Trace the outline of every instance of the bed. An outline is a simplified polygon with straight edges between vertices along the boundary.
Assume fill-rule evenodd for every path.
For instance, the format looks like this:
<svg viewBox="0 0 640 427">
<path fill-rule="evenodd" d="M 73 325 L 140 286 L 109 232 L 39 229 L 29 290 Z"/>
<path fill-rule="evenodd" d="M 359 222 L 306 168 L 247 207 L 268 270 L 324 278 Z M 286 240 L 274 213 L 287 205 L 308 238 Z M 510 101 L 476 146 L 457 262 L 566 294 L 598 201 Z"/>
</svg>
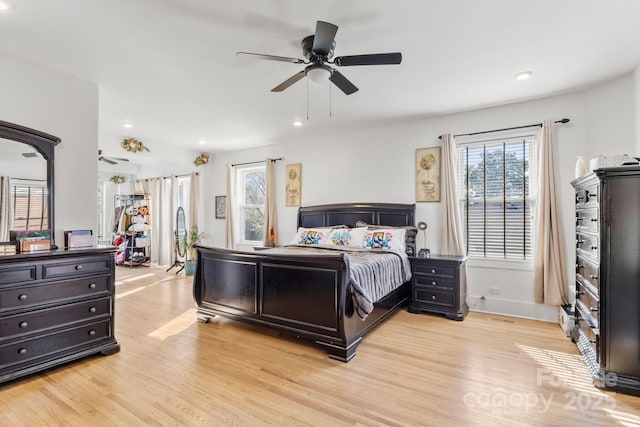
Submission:
<svg viewBox="0 0 640 427">
<path fill-rule="evenodd" d="M 288 253 L 271 253 L 267 251 L 245 252 L 197 245 L 197 265 L 193 283 L 198 320 L 204 322 L 217 315 L 236 320 L 265 326 L 313 342 L 326 350 L 331 358 L 347 362 L 355 356 L 357 347 L 367 333 L 409 302 L 410 296 L 410 281 L 406 281 L 373 304 L 373 308 L 363 320 L 356 312 L 350 288 L 350 255 L 333 250 L 326 254 L 309 254 L 304 256 Z M 395 227 L 413 226 L 415 219 L 415 204 L 358 203 L 354 204 L 337 204 L 301 207 L 298 212 L 298 226 L 306 228 L 340 226 L 355 227 L 357 223 Z M 415 254 L 415 241 L 411 236 L 407 238 L 407 255 Z"/>
</svg>

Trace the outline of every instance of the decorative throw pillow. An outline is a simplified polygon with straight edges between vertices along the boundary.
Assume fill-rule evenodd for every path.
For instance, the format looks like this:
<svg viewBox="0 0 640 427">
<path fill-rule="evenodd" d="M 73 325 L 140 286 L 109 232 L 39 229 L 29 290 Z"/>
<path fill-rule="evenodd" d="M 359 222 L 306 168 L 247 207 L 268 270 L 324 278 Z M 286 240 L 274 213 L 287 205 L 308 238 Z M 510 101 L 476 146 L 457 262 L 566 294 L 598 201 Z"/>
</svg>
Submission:
<svg viewBox="0 0 640 427">
<path fill-rule="evenodd" d="M 364 237 L 364 247 L 368 249 L 379 250 L 387 250 L 397 252 L 405 252 L 405 238 L 406 230 L 402 228 L 382 228 L 378 229 L 368 229 Z"/>
<path fill-rule="evenodd" d="M 329 246 L 346 247 L 352 247 L 363 248 L 363 240 L 364 236 L 368 229 L 366 228 L 337 228 L 332 230 L 327 243 Z"/>
<path fill-rule="evenodd" d="M 318 245 L 325 244 L 332 230 L 328 228 L 306 228 L 300 227 L 297 233 L 291 242 L 292 245 Z"/>
<path fill-rule="evenodd" d="M 371 230 L 386 229 L 405 229 L 404 246 L 404 252 L 409 256 L 414 256 L 416 251 L 416 239 L 418 228 L 414 226 L 394 226 L 372 225 L 366 223 L 362 221 L 356 221 L 356 227 L 367 227 Z"/>
</svg>

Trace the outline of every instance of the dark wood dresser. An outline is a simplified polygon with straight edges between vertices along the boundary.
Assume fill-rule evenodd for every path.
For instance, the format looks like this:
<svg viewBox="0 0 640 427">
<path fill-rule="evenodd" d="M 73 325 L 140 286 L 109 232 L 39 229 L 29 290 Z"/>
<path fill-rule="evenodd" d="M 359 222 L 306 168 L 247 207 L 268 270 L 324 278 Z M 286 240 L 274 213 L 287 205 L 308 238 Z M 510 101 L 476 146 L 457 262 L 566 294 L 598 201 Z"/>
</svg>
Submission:
<svg viewBox="0 0 640 427">
<path fill-rule="evenodd" d="M 114 264 L 115 247 L 106 247 L 67 251 L 61 250 L 37 254 L 25 254 L 0 257 L 0 383 L 96 353 L 111 354 L 120 350 L 114 335 Z"/>
<path fill-rule="evenodd" d="M 624 393 L 640 395 L 640 276 L 640 166 L 599 169 L 572 182 L 575 191 L 576 245 L 576 301 L 575 314 L 576 324 L 572 334 L 573 341 L 577 343 L 597 387 Z"/>
<path fill-rule="evenodd" d="M 408 309 L 411 313 L 427 313 L 442 314 L 453 320 L 462 321 L 469 311 L 466 301 L 466 278 L 463 271 L 467 257 L 453 256 L 433 255 L 427 258 L 410 257 L 412 272 L 412 300 Z"/>
</svg>

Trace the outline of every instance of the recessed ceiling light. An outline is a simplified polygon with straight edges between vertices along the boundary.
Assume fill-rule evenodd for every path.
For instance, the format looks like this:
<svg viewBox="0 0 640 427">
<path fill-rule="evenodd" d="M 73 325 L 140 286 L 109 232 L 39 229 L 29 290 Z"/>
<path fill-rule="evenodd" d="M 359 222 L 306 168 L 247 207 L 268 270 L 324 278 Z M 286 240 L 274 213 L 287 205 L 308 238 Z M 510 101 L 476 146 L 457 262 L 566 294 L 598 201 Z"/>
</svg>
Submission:
<svg viewBox="0 0 640 427">
<path fill-rule="evenodd" d="M 300 127 L 304 124 L 300 121 L 294 121 L 293 124 L 296 127 Z"/>
<path fill-rule="evenodd" d="M 200 140 L 199 139 L 198 144 L 203 145 L 205 144 L 205 141 L 204 140 Z"/>
<path fill-rule="evenodd" d="M 125 122 L 121 125 L 125 128 L 129 129 L 133 128 L 133 125 L 132 124 L 128 122 Z"/>
<path fill-rule="evenodd" d="M 11 9 L 11 5 L 8 1 L 4 0 L 0 0 L 0 12 L 5 11 L 9 11 L 7 10 Z"/>
<path fill-rule="evenodd" d="M 515 80 L 521 81 L 529 79 L 532 75 L 532 72 L 530 71 L 526 71 L 518 73 L 515 77 L 517 79 Z"/>
</svg>

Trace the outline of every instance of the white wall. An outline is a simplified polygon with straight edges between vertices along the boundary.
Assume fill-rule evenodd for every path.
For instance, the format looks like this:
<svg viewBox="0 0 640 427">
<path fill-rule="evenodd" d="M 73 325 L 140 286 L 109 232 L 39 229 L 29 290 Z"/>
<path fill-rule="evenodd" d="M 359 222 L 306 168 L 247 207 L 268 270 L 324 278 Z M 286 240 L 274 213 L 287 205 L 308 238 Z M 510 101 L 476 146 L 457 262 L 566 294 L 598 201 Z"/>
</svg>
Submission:
<svg viewBox="0 0 640 427">
<path fill-rule="evenodd" d="M 225 245 L 225 221 L 214 219 L 213 196 L 225 194 L 225 164 L 259 160 L 269 157 L 285 157 L 277 166 L 278 198 L 278 237 L 281 243 L 289 241 L 295 233 L 297 209 L 284 206 L 284 165 L 291 163 L 302 163 L 302 205 L 347 202 L 387 202 L 414 203 L 414 161 L 416 148 L 440 145 L 439 135 L 446 132 L 457 134 L 538 123 L 545 119 L 571 118 L 571 122 L 555 128 L 555 168 L 567 264 L 566 273 L 569 283 L 573 287 L 574 267 L 574 195 L 570 183 L 574 178 L 575 157 L 635 151 L 633 109 L 633 76 L 627 75 L 589 91 L 462 113 L 413 120 L 407 122 L 327 136 L 305 137 L 294 143 L 284 143 L 218 155 L 202 170 L 205 211 L 204 230 L 212 236 L 211 243 L 218 246 Z M 557 321 L 556 309 L 534 303 L 533 278 L 530 263 L 489 262 L 482 260 L 471 260 L 469 267 L 468 300 L 473 309 L 552 321 Z M 417 203 L 415 220 L 428 222 L 427 245 L 434 253 L 438 253 L 442 203 Z M 489 295 L 481 302 L 478 297 L 488 293 L 489 287 L 500 287 L 500 295 Z"/>
<path fill-rule="evenodd" d="M 97 181 L 97 168 L 96 155 L 98 147 L 98 85 L 54 71 L 38 67 L 9 58 L 0 55 L 0 119 L 43 131 L 61 138 L 62 142 L 55 148 L 55 235 L 58 246 L 63 243 L 63 230 L 80 229 L 96 229 Z"/>
</svg>

